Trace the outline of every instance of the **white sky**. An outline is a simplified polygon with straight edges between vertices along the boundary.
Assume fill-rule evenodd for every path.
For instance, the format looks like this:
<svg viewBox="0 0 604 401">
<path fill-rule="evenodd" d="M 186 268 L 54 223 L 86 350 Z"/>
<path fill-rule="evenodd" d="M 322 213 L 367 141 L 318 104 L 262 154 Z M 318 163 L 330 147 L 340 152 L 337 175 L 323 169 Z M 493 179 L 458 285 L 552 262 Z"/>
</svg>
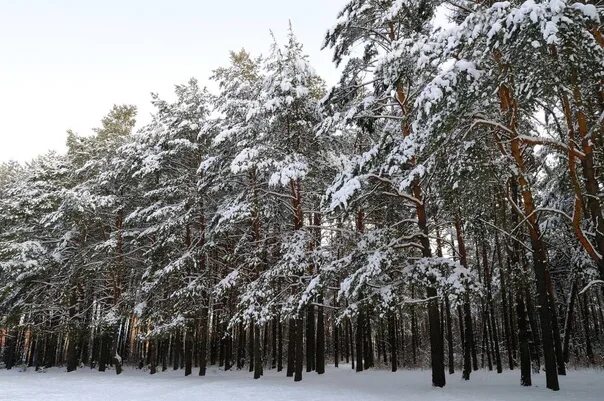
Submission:
<svg viewBox="0 0 604 401">
<path fill-rule="evenodd" d="M 67 128 L 82 134 L 89 134 L 113 104 L 135 104 L 139 107 L 138 126 L 144 124 L 152 110 L 149 93 L 156 92 L 165 98 L 171 98 L 173 84 L 183 83 L 193 76 L 205 85 L 212 70 L 228 63 L 228 52 L 244 47 L 253 54 L 266 53 L 271 41 L 269 29 L 274 31 L 278 39 L 284 40 L 290 18 L 316 70 L 331 84 L 338 78 L 328 50 L 320 52 L 325 31 L 333 25 L 346 0 L 5 0 L 0 0 L 0 160 L 27 160 L 49 150 L 63 151 Z"/>
</svg>

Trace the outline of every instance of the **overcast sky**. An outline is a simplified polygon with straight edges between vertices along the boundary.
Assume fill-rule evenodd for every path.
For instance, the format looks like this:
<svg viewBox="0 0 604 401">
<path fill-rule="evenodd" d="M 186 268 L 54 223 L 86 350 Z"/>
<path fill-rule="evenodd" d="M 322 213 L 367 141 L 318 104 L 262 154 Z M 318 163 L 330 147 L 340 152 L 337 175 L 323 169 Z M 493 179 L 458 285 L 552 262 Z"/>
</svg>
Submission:
<svg viewBox="0 0 604 401">
<path fill-rule="evenodd" d="M 253 54 L 266 53 L 270 44 L 270 29 L 280 39 L 285 37 L 289 19 L 318 72 L 331 84 L 338 77 L 331 61 L 331 51 L 320 51 L 324 32 L 333 25 L 344 0 L 104 0 L 0 0 L 0 160 L 28 160 L 51 149 L 63 151 L 67 128 L 88 135 L 113 104 L 129 103 L 139 106 L 138 126 L 147 121 L 151 112 L 149 92 L 156 92 L 169 99 L 174 84 L 183 83 L 193 76 L 205 84 L 212 70 L 228 63 L 228 52 L 244 47 Z"/>
</svg>

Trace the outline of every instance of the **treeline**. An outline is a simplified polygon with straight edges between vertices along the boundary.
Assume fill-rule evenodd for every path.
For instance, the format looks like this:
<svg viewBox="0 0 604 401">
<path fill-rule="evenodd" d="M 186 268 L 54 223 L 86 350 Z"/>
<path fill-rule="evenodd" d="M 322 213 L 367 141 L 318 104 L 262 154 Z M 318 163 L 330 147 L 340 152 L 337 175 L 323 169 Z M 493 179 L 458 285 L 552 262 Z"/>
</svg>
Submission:
<svg viewBox="0 0 604 401">
<path fill-rule="evenodd" d="M 531 375 L 544 369 L 548 388 L 556 391 L 568 365 L 602 365 L 604 329 L 604 224 L 600 177 L 604 140 L 604 40 L 600 23 L 603 11 L 594 4 L 556 0 L 503 2 L 418 0 L 400 1 L 350 0 L 324 40 L 342 71 L 340 82 L 328 91 L 291 31 L 284 46 L 274 42 L 267 57 L 253 57 L 243 50 L 231 53 L 230 63 L 212 73 L 219 92 L 210 94 L 194 80 L 176 87 L 174 102 L 153 96 L 153 121 L 134 133 L 136 107 L 115 105 L 91 136 L 69 132 L 66 155 L 48 154 L 23 165 L 8 163 L 0 168 L 0 347 L 5 368 L 65 366 L 70 372 L 84 365 L 120 373 L 125 363 L 156 371 L 179 368 L 204 376 L 208 365 L 248 370 L 259 379 L 265 369 L 277 369 L 299 381 L 305 372 L 324 373 L 327 364 L 349 363 L 353 369 L 432 367 L 432 385 L 444 387 L 447 375 L 459 370 L 466 381 L 475 369 L 519 369 L 521 385 L 531 385 Z M 432 24 L 446 16 L 447 27 Z"/>
</svg>

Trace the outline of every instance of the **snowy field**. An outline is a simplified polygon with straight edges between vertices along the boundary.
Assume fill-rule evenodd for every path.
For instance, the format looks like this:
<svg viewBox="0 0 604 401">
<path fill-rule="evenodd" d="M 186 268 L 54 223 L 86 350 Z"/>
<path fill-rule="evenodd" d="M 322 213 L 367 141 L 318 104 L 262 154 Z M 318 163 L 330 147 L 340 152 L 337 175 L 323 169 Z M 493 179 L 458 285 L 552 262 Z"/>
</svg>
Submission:
<svg viewBox="0 0 604 401">
<path fill-rule="evenodd" d="M 474 373 L 470 382 L 463 382 L 458 374 L 448 377 L 447 386 L 443 389 L 432 388 L 429 383 L 430 371 L 401 371 L 394 373 L 373 370 L 357 374 L 348 368 L 341 369 L 330 368 L 325 375 L 305 374 L 303 382 L 295 383 L 283 374 L 269 371 L 258 381 L 253 380 L 248 372 L 220 372 L 211 369 L 204 378 L 193 375 L 185 378 L 180 371 L 169 371 L 152 376 L 138 370 L 128 369 L 118 377 L 112 372 L 101 373 L 85 368 L 69 374 L 58 368 L 43 373 L 0 370 L 0 400 L 21 401 L 43 400 L 48 401 L 187 401 L 201 400 L 216 401 L 245 400 L 280 401 L 320 400 L 331 401 L 463 401 L 532 400 L 597 401 L 604 400 L 604 370 L 588 370 L 570 371 L 569 376 L 560 378 L 562 390 L 556 393 L 544 388 L 544 375 L 534 375 L 534 387 L 524 388 L 519 386 L 518 371 L 499 374 L 480 371 Z"/>
</svg>

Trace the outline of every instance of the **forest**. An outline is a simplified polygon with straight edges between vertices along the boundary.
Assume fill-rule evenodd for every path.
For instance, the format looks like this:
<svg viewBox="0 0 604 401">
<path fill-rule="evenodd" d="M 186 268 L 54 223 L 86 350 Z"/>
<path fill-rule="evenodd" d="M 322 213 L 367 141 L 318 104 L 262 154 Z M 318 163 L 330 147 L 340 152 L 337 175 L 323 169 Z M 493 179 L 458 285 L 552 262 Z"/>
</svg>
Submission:
<svg viewBox="0 0 604 401">
<path fill-rule="evenodd" d="M 286 37 L 274 37 L 266 56 L 232 50 L 229 64 L 216 69 L 209 78 L 217 90 L 206 89 L 194 79 L 177 86 L 170 101 L 153 94 L 154 115 L 149 123 L 136 130 L 137 108 L 131 105 L 114 105 L 92 134 L 68 133 L 66 153 L 49 152 L 26 163 L 0 163 L 0 368 L 20 367 L 112 370 L 119 375 L 127 365 L 156 374 L 167 369 L 203 376 L 212 365 L 224 370 L 247 370 L 255 380 L 274 369 L 296 382 L 311 374 L 323 374 L 329 365 L 361 372 L 368 369 L 425 369 L 425 380 L 441 388 L 456 375 L 468 381 L 478 369 L 517 371 L 519 385 L 531 386 L 535 374 L 544 374 L 547 388 L 556 391 L 569 367 L 604 367 L 604 177 L 604 8 L 601 1 L 533 0 L 349 0 L 325 35 L 324 45 L 341 75 L 332 88 L 316 73 L 291 27 Z"/>
</svg>

